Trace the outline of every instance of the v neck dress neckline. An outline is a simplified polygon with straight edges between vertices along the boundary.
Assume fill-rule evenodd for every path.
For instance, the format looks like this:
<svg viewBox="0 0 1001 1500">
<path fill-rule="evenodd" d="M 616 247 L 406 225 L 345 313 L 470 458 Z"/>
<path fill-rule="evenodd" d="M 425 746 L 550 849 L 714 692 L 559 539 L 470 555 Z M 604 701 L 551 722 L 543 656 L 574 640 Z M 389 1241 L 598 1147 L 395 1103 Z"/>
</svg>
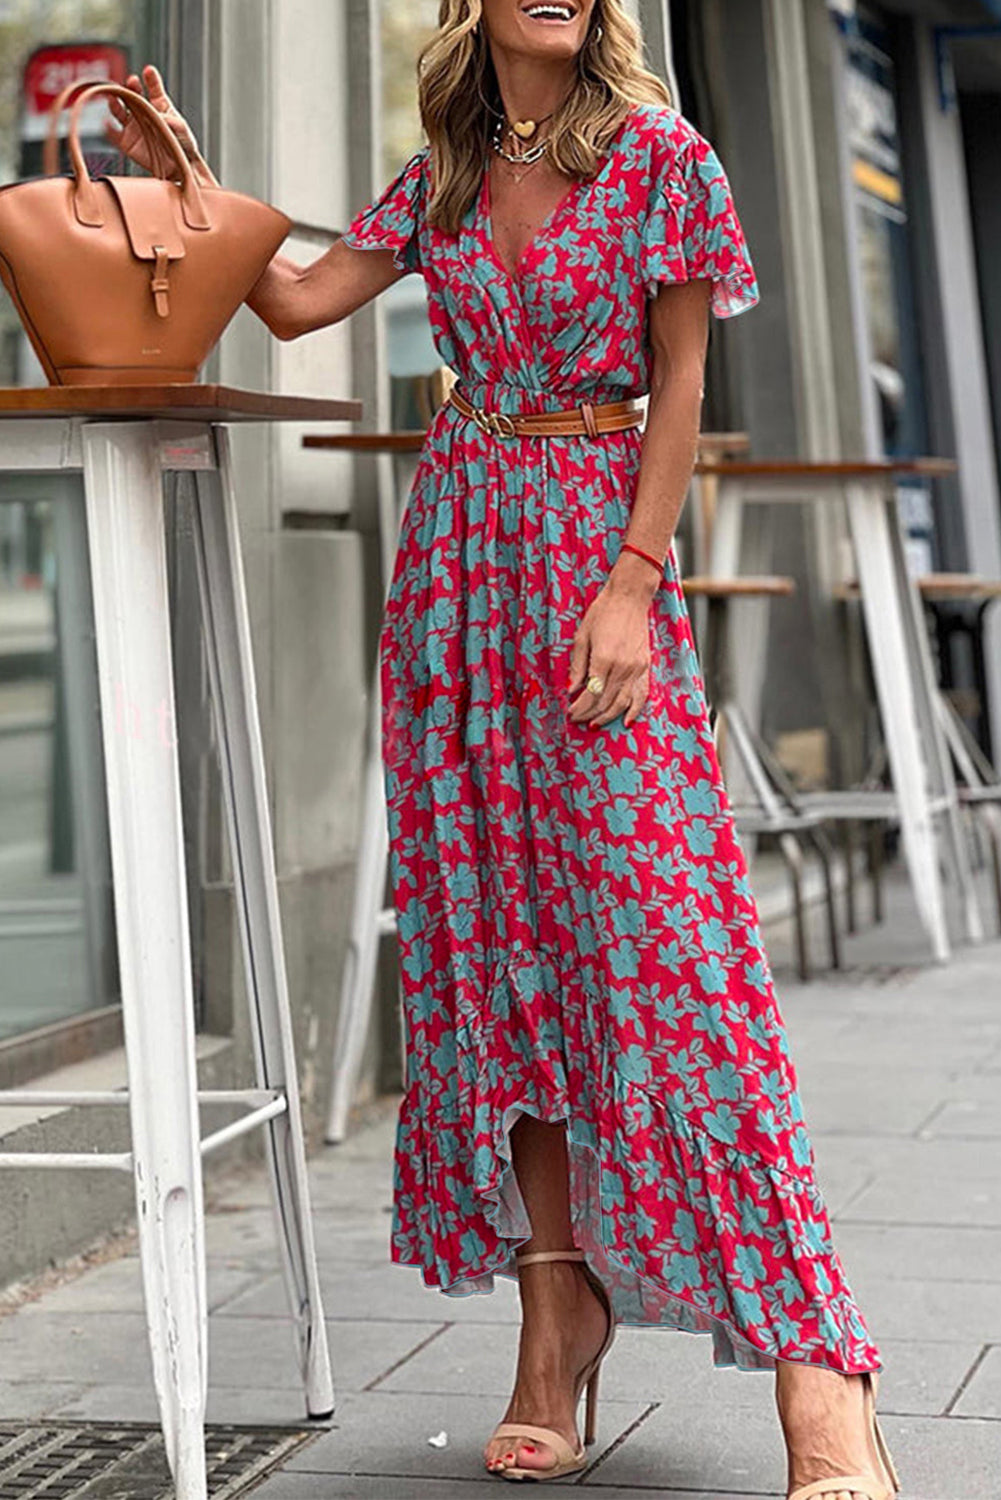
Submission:
<svg viewBox="0 0 1001 1500">
<path fill-rule="evenodd" d="M 478 198 L 478 212 L 489 253 L 506 277 L 516 286 L 520 285 L 523 266 L 530 255 L 548 235 L 575 198 L 582 187 L 589 186 L 595 179 L 577 178 L 572 181 L 565 192 L 532 234 L 517 258 L 513 269 L 506 264 L 500 254 L 494 235 L 490 181 L 491 160 L 488 156 L 484 163 Z"/>
</svg>

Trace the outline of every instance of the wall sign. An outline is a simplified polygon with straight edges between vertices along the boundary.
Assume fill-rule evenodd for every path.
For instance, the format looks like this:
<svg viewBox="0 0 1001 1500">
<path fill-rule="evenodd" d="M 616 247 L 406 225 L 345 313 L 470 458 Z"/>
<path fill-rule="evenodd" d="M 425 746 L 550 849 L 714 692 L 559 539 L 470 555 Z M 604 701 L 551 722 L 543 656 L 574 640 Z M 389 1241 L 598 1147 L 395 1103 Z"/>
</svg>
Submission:
<svg viewBox="0 0 1001 1500">
<path fill-rule="evenodd" d="M 21 147 L 21 176 L 37 175 L 42 169 L 42 148 L 48 129 L 50 108 L 61 91 L 70 84 L 86 79 L 124 83 L 131 70 L 127 48 L 110 43 L 81 41 L 40 47 L 30 55 L 24 68 L 22 80 Z M 86 158 L 96 171 L 108 171 L 120 166 L 120 155 L 112 150 L 104 135 L 107 106 L 104 101 L 97 101 L 82 112 L 80 132 Z M 65 135 L 65 120 L 61 132 Z"/>
</svg>

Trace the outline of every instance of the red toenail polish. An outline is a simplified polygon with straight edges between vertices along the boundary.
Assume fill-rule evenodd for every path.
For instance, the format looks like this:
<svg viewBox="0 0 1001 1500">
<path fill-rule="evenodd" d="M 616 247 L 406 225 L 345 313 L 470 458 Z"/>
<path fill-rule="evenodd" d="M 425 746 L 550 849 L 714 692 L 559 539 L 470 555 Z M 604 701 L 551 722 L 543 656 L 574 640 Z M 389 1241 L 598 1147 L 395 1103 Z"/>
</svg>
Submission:
<svg viewBox="0 0 1001 1500">
<path fill-rule="evenodd" d="M 536 1450 L 532 1444 L 526 1443 L 522 1445 L 524 1452 L 534 1454 Z"/>
</svg>

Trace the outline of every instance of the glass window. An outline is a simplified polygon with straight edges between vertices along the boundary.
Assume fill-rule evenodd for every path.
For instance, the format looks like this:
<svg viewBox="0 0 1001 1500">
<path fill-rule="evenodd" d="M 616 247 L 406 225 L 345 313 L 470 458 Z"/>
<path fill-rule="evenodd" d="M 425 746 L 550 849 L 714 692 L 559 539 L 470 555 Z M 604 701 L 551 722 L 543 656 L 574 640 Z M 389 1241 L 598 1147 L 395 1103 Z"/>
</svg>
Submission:
<svg viewBox="0 0 1001 1500">
<path fill-rule="evenodd" d="M 115 1002 L 118 990 L 87 543 L 80 481 L 75 475 L 0 475 L 0 972 L 0 1042 Z M 136 55 L 155 57 L 165 10 L 162 0 L 0 0 L 0 180 L 7 183 L 40 170 L 47 101 L 78 76 L 124 77 Z M 0 306 L 0 385 L 35 384 L 44 380 L 7 296 Z M 99 118 L 89 117 L 83 136 L 108 161 Z"/>
<path fill-rule="evenodd" d="M 387 181 L 423 143 L 417 100 L 417 83 L 416 68 L 418 54 L 434 33 L 438 23 L 438 0 L 412 0 L 406 7 L 391 0 L 381 0 L 380 18 L 383 120 L 383 174 Z"/>
</svg>

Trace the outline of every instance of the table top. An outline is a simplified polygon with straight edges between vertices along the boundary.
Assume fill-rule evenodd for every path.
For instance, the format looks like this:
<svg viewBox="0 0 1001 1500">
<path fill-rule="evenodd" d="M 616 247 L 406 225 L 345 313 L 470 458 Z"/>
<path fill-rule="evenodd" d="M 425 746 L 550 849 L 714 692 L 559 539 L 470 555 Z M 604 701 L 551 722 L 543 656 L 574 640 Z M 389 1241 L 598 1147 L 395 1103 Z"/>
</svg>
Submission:
<svg viewBox="0 0 1001 1500">
<path fill-rule="evenodd" d="M 920 575 L 915 580 L 915 584 L 922 598 L 930 603 L 952 601 L 980 601 L 1001 598 L 1001 581 L 974 574 L 942 574 Z M 855 578 L 836 585 L 833 592 L 840 599 L 858 598 L 860 590 L 859 583 Z"/>
<path fill-rule="evenodd" d="M 907 459 L 808 461 L 799 459 L 723 460 L 709 460 L 696 464 L 696 472 L 724 477 L 796 478 L 845 480 L 907 475 L 929 477 L 953 474 L 957 468 L 957 460 L 949 458 L 923 456 Z"/>
<path fill-rule="evenodd" d="M 283 395 L 216 384 L 177 384 L 118 386 L 52 386 L 32 388 L 0 388 L 0 419 L 91 417 L 96 419 L 181 420 L 222 423 L 273 421 L 355 421 L 362 416 L 362 404 L 355 400 Z"/>
<path fill-rule="evenodd" d="M 392 432 L 365 432 L 346 434 L 305 434 L 302 439 L 303 447 L 310 449 L 364 452 L 415 453 L 421 450 L 427 436 L 427 429 L 402 429 Z M 747 451 L 750 445 L 749 434 L 742 432 L 702 432 L 698 439 L 699 452 L 709 455 Z"/>
<path fill-rule="evenodd" d="M 898 459 L 812 462 L 799 459 L 725 459 L 713 455 L 726 451 L 734 452 L 747 445 L 747 434 L 703 432 L 699 436 L 698 445 L 701 456 L 693 468 L 696 475 L 771 479 L 792 478 L 838 481 L 896 476 L 934 477 L 952 474 L 957 470 L 956 459 L 932 457 Z M 416 453 L 422 448 L 426 435 L 424 430 L 402 430 L 391 433 L 304 434 L 302 445 L 309 449 L 403 453 Z"/>
</svg>

